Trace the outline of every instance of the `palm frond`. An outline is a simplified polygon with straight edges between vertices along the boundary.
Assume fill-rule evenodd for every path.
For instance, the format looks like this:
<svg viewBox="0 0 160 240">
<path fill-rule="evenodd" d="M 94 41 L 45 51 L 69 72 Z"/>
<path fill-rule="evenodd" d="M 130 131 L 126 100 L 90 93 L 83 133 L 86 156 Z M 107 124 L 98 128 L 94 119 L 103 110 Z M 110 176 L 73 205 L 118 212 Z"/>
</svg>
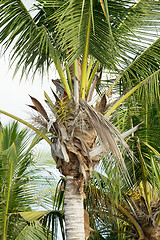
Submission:
<svg viewBox="0 0 160 240">
<path fill-rule="evenodd" d="M 0 175 L 1 201 L 6 203 L 0 206 L 1 209 L 0 218 L 1 225 L 0 230 L 1 234 L 5 237 L 12 235 L 9 227 L 6 226 L 12 226 L 11 229 L 12 229 L 15 220 L 11 221 L 7 217 L 10 212 L 15 212 L 19 210 L 30 209 L 30 206 L 33 202 L 34 191 L 35 189 L 30 182 L 32 170 L 30 168 L 33 160 L 32 155 L 32 148 L 28 153 L 26 149 L 29 142 L 29 137 L 27 137 L 28 132 L 25 130 L 18 131 L 18 123 L 13 123 L 12 125 L 3 129 L 3 133 L 1 137 L 1 147 L 0 158 L 1 160 Z M 21 228 L 21 223 L 19 227 Z M 22 224 L 23 227 L 23 221 Z M 14 235 L 14 229 L 13 232 Z"/>
<path fill-rule="evenodd" d="M 135 30 L 140 28 L 143 23 L 144 29 L 151 25 L 156 26 L 155 18 L 158 17 L 159 6 L 158 2 L 153 3 L 153 1 L 142 1 L 136 5 L 134 0 L 129 3 L 126 1 L 117 1 L 119 2 L 111 1 L 104 1 L 105 10 L 103 11 L 101 7 L 103 4 L 90 1 L 86 1 L 84 6 L 82 1 L 74 2 L 66 1 L 61 6 L 61 8 L 57 8 L 53 15 L 49 19 L 48 21 L 55 22 L 61 19 L 61 23 L 57 25 L 57 29 L 59 41 L 59 46 L 68 51 L 69 51 L 69 58 L 74 54 L 72 48 L 76 46 L 77 51 L 74 56 L 74 60 L 79 55 L 83 54 L 83 46 L 86 45 L 82 36 L 85 36 L 84 32 L 86 28 L 82 25 L 86 22 L 88 22 L 88 13 L 89 9 L 92 9 L 92 19 L 94 18 L 92 29 L 90 36 L 90 48 L 89 53 L 101 62 L 105 62 L 108 69 L 116 70 L 115 56 L 123 63 L 127 63 L 127 59 L 134 60 L 130 53 L 132 52 L 133 55 L 138 54 L 143 51 L 143 39 L 136 35 Z M 136 38 L 136 46 L 139 41 L 139 51 L 136 51 L 136 48 L 134 44 Z M 110 24 L 108 25 L 105 14 L 107 14 Z M 54 4 L 47 2 L 46 6 L 50 6 Z M 153 8 L 156 13 L 156 17 L 153 14 Z M 79 34 L 79 26 L 81 24 L 81 31 Z M 158 37 L 154 34 L 153 33 L 154 38 Z M 152 44 L 152 40 L 148 43 Z M 81 11 L 83 5 L 83 10 Z"/>
<path fill-rule="evenodd" d="M 20 232 L 24 230 L 27 226 L 28 231 L 33 231 L 34 226 L 31 223 L 30 227 L 26 224 L 37 220 L 43 216 L 49 213 L 48 209 L 52 209 L 53 204 L 52 199 L 53 194 L 54 195 L 55 191 L 54 187 L 57 181 L 57 177 L 48 169 L 44 166 L 42 167 L 40 162 L 35 156 L 35 149 L 33 149 L 37 143 L 40 139 L 36 136 L 31 142 L 31 137 L 26 129 L 18 130 L 18 122 L 14 123 L 6 127 L 2 127 L 0 143 L 0 190 L 1 188 L 0 198 L 1 202 L 0 207 L 0 235 L 9 238 L 19 236 Z M 47 160 L 51 155 L 46 154 L 45 156 L 43 153 L 43 163 L 48 164 Z M 40 212 L 33 212 L 32 208 L 35 210 L 40 208 L 47 209 L 47 210 Z M 24 239 L 36 239 L 33 237 L 29 236 Z M 46 232 L 43 233 L 47 240 Z M 53 159 L 52 164 L 53 166 Z"/>
<path fill-rule="evenodd" d="M 44 227 L 38 222 L 35 222 L 35 223 L 29 226 L 30 225 L 26 225 L 24 228 L 16 238 L 16 240 L 33 240 L 33 239 L 37 240 L 39 239 L 50 240 L 52 239 L 50 234 L 48 234 Z"/>
<path fill-rule="evenodd" d="M 97 231 L 104 236 L 111 231 L 116 234 L 116 232 L 121 234 L 123 240 L 125 235 L 125 237 L 141 236 L 142 237 L 147 236 L 148 232 L 149 231 L 145 231 L 145 226 L 149 227 L 149 221 L 154 222 L 156 226 L 159 212 L 159 188 L 155 183 L 156 178 L 159 182 L 159 177 L 157 174 L 157 168 L 159 165 L 159 159 L 155 156 L 151 155 L 156 152 L 155 149 L 150 146 L 148 146 L 150 150 L 143 160 L 143 167 L 141 164 L 138 168 L 138 161 L 136 164 L 136 174 L 137 180 L 136 184 L 126 186 L 123 176 L 118 170 L 117 172 L 116 166 L 102 159 L 102 168 L 100 173 L 95 171 L 93 173 L 93 178 L 86 187 L 86 193 L 87 197 L 85 200 L 85 206 L 88 211 L 90 215 L 90 219 L 91 227 Z M 141 173 L 145 171 L 145 177 L 147 178 L 148 192 L 148 196 L 151 201 L 149 202 L 150 206 L 150 214 L 145 197 L 145 191 L 142 183 L 143 179 L 143 173 Z M 130 174 L 131 179 L 133 174 Z M 154 229 L 159 229 L 159 226 Z M 137 175 L 140 170 L 139 176 Z M 160 154 L 156 153 L 158 156 Z"/>
<path fill-rule="evenodd" d="M 128 176 L 127 170 L 119 148 L 116 142 L 116 137 L 118 140 L 122 145 L 125 149 L 126 153 L 127 153 L 131 156 L 132 154 L 128 146 L 117 129 L 116 129 L 114 125 L 113 125 L 108 121 L 106 120 L 102 114 L 96 112 L 93 108 L 88 105 L 85 101 L 81 100 L 80 102 L 83 109 L 87 114 L 94 127 L 97 134 L 102 145 L 102 149 L 101 150 L 103 153 L 104 156 L 104 152 L 108 152 L 106 153 L 109 154 L 109 149 L 120 163 L 118 165 L 122 172 L 124 172 L 124 176 L 125 176 L 127 181 L 130 182 L 130 178 Z"/>
<path fill-rule="evenodd" d="M 20 122 L 34 131 L 40 136 L 44 139 L 50 144 L 51 143 L 49 139 L 47 139 L 49 138 L 45 136 L 42 132 L 37 129 L 32 125 L 25 121 L 13 115 L 2 110 L 0 110 L 0 114 L 1 113 L 12 118 L 17 121 Z"/>
<path fill-rule="evenodd" d="M 157 86 L 157 81 L 160 71 L 160 69 L 158 69 L 158 70 L 154 72 L 145 79 L 138 84 L 127 92 L 124 96 L 123 96 L 117 101 L 113 104 L 113 107 L 112 104 L 108 110 L 107 108 L 107 113 L 104 115 L 107 117 L 109 117 L 112 112 L 125 100 L 132 94 L 137 90 L 139 89 L 139 92 L 144 91 L 145 91 L 145 88 L 152 90 L 152 94 L 156 92 L 159 97 L 159 87 L 155 89 L 155 83 Z M 143 93 L 144 95 L 144 92 Z M 147 95 L 148 97 L 148 94 Z"/>
<path fill-rule="evenodd" d="M 21 0 L 13 1 L 9 0 L 7 1 L 2 1 L 1 4 L 0 17 L 2 20 L 0 26 L 2 29 L 0 36 L 0 43 L 4 43 L 6 51 L 10 46 L 13 48 L 13 53 L 11 57 L 11 61 L 12 63 L 16 61 L 16 67 L 15 74 L 23 64 L 22 73 L 22 77 L 25 72 L 29 73 L 31 70 L 35 73 L 37 70 L 41 70 L 43 75 L 45 65 L 47 70 L 53 60 L 58 72 L 69 96 L 71 95 L 69 86 L 61 66 L 59 58 L 59 54 L 55 48 L 55 43 L 53 38 L 49 32 L 47 28 L 41 21 L 43 17 L 40 17 L 39 14 L 44 14 L 42 11 L 38 12 L 39 19 L 38 19 L 36 15 L 33 19 L 29 12 L 24 5 Z M 36 22 L 37 18 L 40 22 Z"/>
</svg>

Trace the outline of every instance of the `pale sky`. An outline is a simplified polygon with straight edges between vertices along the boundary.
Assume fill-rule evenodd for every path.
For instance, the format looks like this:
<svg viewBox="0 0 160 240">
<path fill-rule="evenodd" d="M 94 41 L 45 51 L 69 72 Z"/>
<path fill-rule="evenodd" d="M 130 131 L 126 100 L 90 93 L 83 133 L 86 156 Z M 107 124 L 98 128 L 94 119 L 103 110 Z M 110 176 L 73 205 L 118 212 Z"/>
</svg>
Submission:
<svg viewBox="0 0 160 240">
<path fill-rule="evenodd" d="M 44 97 L 44 93 L 43 95 L 44 90 L 48 92 L 50 95 L 50 86 L 53 86 L 52 82 L 51 84 L 51 79 L 54 79 L 56 74 L 55 70 L 49 71 L 51 72 L 49 76 L 46 76 L 43 80 L 43 84 L 41 84 L 41 77 L 37 75 L 34 82 L 32 84 L 32 80 L 31 75 L 28 80 L 26 82 L 24 78 L 20 84 L 20 78 L 21 74 L 20 72 L 16 75 L 14 79 L 13 80 L 13 75 L 15 68 L 15 64 L 12 69 L 9 69 L 9 51 L 5 56 L 1 56 L 0 59 L 0 109 L 13 114 L 25 120 L 29 120 L 30 116 L 29 115 L 30 109 L 25 105 L 27 104 L 31 104 L 31 101 L 28 95 L 29 94 L 35 97 L 41 101 L 43 101 Z M 9 117 L 5 117 L 5 116 L 1 114 L 0 119 L 2 122 L 4 124 L 10 120 Z M 23 0 L 27 8 L 31 7 L 31 4 L 36 1 L 30 0 Z M 1 49 L 3 47 L 1 46 L 0 46 Z"/>
<path fill-rule="evenodd" d="M 2 56 L 3 50 L 2 45 L 0 45 L 0 109 L 10 113 L 27 121 L 28 122 L 32 123 L 31 117 L 33 112 L 34 111 L 27 106 L 27 104 L 33 105 L 29 96 L 30 95 L 36 98 L 43 104 L 47 107 L 44 102 L 44 89 L 51 98 L 53 96 L 51 92 L 50 87 L 54 88 L 51 79 L 54 79 L 58 77 L 57 73 L 54 68 L 50 70 L 49 75 L 45 74 L 47 75 L 43 78 L 43 85 L 41 80 L 42 80 L 41 76 L 37 74 L 33 83 L 32 82 L 32 78 L 30 75 L 27 80 L 27 82 L 25 78 L 20 82 L 21 71 L 19 71 L 13 79 L 14 70 L 15 70 L 15 65 L 13 65 L 12 69 L 9 69 L 9 52 L 6 53 L 5 56 Z M 3 125 L 7 124 L 11 121 L 13 121 L 10 117 L 0 114 L 0 120 Z M 29 9 L 35 1 L 33 0 L 23 0 L 25 6 Z M 49 149 L 49 145 L 43 140 L 38 146 L 43 149 Z M 27 127 L 25 126 L 21 124 L 22 127 Z"/>
<path fill-rule="evenodd" d="M 45 74 L 47 75 L 43 78 L 43 84 L 41 80 L 42 80 L 41 76 L 37 74 L 32 84 L 32 76 L 28 76 L 27 82 L 25 78 L 20 82 L 20 80 L 21 72 L 19 71 L 13 79 L 14 70 L 15 70 L 15 65 L 13 65 L 12 69 L 9 69 L 9 52 L 7 52 L 4 56 L 0 55 L 0 109 L 10 113 L 19 117 L 25 120 L 30 121 L 30 115 L 31 111 L 27 104 L 32 104 L 31 100 L 28 94 L 35 97 L 36 98 L 41 102 L 43 102 L 44 98 L 44 90 L 49 94 L 51 94 L 50 87 L 50 86 L 53 87 L 51 80 L 57 78 L 58 76 L 55 70 L 51 68 L 49 75 Z M 35 0 L 23 0 L 24 3 L 28 10 L 29 9 L 33 6 L 31 5 L 36 2 Z M 11 120 L 10 118 L 4 115 L 0 114 L 0 121 L 4 124 Z M 2 45 L 0 45 L 1 52 L 0 53 L 3 53 Z"/>
<path fill-rule="evenodd" d="M 32 80 L 31 75 L 27 81 L 26 82 L 24 78 L 20 83 L 20 76 L 21 76 L 20 72 L 16 75 L 14 79 L 13 80 L 14 67 L 14 65 L 12 69 L 9 69 L 9 64 L 7 56 L 5 58 L 3 57 L 0 58 L 0 84 L 1 82 L 0 89 L 0 109 L 10 113 L 26 120 L 30 118 L 29 113 L 31 111 L 29 107 L 25 104 L 32 104 L 29 95 L 33 96 L 42 102 L 44 99 L 44 90 L 49 94 L 51 95 L 50 86 L 53 87 L 52 81 L 50 80 L 55 78 L 56 74 L 55 70 L 52 71 L 49 76 L 45 76 L 43 81 L 43 85 L 41 82 L 41 77 L 37 75 L 35 78 L 34 82 L 32 84 Z M 1 118 L 2 123 L 8 122 L 9 118 L 2 115 L 0 115 L 0 120 Z"/>
</svg>

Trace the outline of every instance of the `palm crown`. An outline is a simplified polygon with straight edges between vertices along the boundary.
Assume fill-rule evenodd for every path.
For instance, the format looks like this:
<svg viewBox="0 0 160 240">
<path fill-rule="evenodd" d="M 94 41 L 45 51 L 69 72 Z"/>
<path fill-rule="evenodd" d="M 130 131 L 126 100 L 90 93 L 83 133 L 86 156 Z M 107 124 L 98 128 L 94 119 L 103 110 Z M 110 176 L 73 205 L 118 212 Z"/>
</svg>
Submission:
<svg viewBox="0 0 160 240">
<path fill-rule="evenodd" d="M 4 43 L 5 50 L 13 46 L 13 53 L 11 57 L 12 62 L 17 61 L 16 72 L 23 64 L 22 75 L 26 72 L 41 70 L 42 73 L 54 63 L 61 79 L 54 82 L 61 94 L 61 96 L 52 91 L 56 100 L 55 104 L 45 92 L 46 102 L 57 120 L 53 123 L 46 111 L 37 99 L 31 97 L 33 104 L 32 108 L 40 113 L 43 116 L 35 119 L 52 134 L 52 143 L 48 140 L 51 145 L 53 156 L 61 172 L 66 176 L 73 177 L 75 181 L 74 186 L 78 185 L 78 192 L 80 188 L 81 181 L 86 180 L 90 174 L 90 170 L 98 163 L 98 157 L 104 150 L 111 150 L 115 157 L 121 161 L 123 168 L 126 170 L 117 142 L 121 142 L 125 147 L 129 151 L 127 146 L 119 132 L 107 119 L 120 105 L 125 100 L 132 94 L 136 92 L 132 100 L 137 102 L 137 99 L 148 96 L 149 101 L 145 103 L 146 113 L 149 103 L 154 101 L 156 97 L 159 101 L 159 68 L 160 58 L 158 53 L 159 49 L 160 40 L 156 32 L 157 21 L 159 21 L 159 2 L 142 0 L 137 2 L 133 1 L 99 1 L 88 0 L 84 1 L 39 1 L 35 7 L 39 12 L 33 17 L 29 14 L 22 1 L 5 0 L 1 2 L 1 6 L 0 15 L 2 19 L 0 26 L 2 29 L 0 37 L 0 42 Z M 107 90 L 100 92 L 100 96 L 102 97 L 96 105 L 96 110 L 88 104 L 91 100 L 95 89 L 100 89 L 103 84 L 101 77 L 103 67 L 111 75 L 110 84 Z M 112 90 L 118 90 L 120 96 L 117 100 L 108 104 L 107 99 Z M 126 103 L 124 109 L 131 113 L 130 102 L 130 98 Z M 100 146 L 96 146 L 97 134 L 99 138 Z M 130 127 L 133 127 L 132 120 L 130 116 Z M 148 120 L 148 115 L 146 114 L 146 127 Z M 118 116 L 112 115 L 114 119 Z M 136 90 L 139 90 L 138 95 Z"/>
</svg>

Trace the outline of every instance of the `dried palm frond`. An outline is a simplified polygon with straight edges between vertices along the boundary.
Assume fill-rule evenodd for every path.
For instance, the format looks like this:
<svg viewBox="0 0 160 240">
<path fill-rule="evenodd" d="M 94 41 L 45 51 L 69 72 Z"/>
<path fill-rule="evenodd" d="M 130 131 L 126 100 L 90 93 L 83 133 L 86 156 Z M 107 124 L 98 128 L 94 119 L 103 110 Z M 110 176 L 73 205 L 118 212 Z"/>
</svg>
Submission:
<svg viewBox="0 0 160 240">
<path fill-rule="evenodd" d="M 123 139 L 130 134 L 127 132 L 123 137 L 113 124 L 110 123 L 101 113 L 97 111 L 92 107 L 88 105 L 86 101 L 82 100 L 79 101 L 79 106 L 75 103 L 74 99 L 70 100 L 64 98 L 60 100 L 53 90 L 53 93 L 56 99 L 54 104 L 45 92 L 46 101 L 53 115 L 54 115 L 55 121 L 51 121 L 43 107 L 38 100 L 32 97 L 31 98 L 34 105 L 32 108 L 40 113 L 43 117 L 43 118 L 34 118 L 36 122 L 41 124 L 41 126 L 46 127 L 46 130 L 53 132 L 54 130 L 54 135 L 52 139 L 51 150 L 52 148 L 52 155 L 55 160 L 57 164 L 57 167 L 64 176 L 69 175 L 77 178 L 82 178 L 86 180 L 90 174 L 95 165 L 99 163 L 99 159 L 100 155 L 104 155 L 112 153 L 116 158 L 119 162 L 119 166 L 125 173 L 126 178 L 128 179 L 127 174 L 127 170 L 117 142 L 121 143 L 122 146 L 130 153 L 129 147 Z M 97 147 L 97 137 L 99 138 L 100 143 Z M 140 128 L 137 125 L 133 130 Z M 42 123 L 44 118 L 45 123 L 46 124 Z"/>
<path fill-rule="evenodd" d="M 142 121 L 141 123 L 140 123 L 131 129 L 130 129 L 127 131 L 121 134 L 121 137 L 124 139 L 130 135 L 138 130 L 139 130 L 143 123 Z"/>
<path fill-rule="evenodd" d="M 118 159 L 122 159 L 122 157 L 119 149 L 116 143 L 115 137 L 119 138 L 118 139 L 129 152 L 129 148 L 128 146 L 121 136 L 120 132 L 118 131 L 114 125 L 105 118 L 102 114 L 98 112 L 93 108 L 86 103 L 85 101 L 81 100 L 80 103 L 83 109 L 87 114 L 95 129 L 103 145 L 105 150 L 109 151 L 109 149 L 111 150 Z"/>
<path fill-rule="evenodd" d="M 56 91 L 59 92 L 61 93 L 59 94 L 63 94 L 65 90 L 59 79 L 54 80 L 53 78 L 52 80 L 53 83 L 56 87 Z"/>
<path fill-rule="evenodd" d="M 48 115 L 47 114 L 41 103 L 35 98 L 31 96 L 30 97 L 34 105 L 34 107 L 31 107 L 35 109 L 36 108 L 39 113 L 48 121 L 49 121 Z"/>
<path fill-rule="evenodd" d="M 51 87 L 51 90 L 57 102 L 61 100 L 60 99 L 57 95 L 53 90 Z M 63 92 L 64 92 L 64 91 L 63 90 Z"/>
<path fill-rule="evenodd" d="M 98 111 L 103 114 L 104 113 L 106 109 L 107 101 L 106 94 L 103 94 L 103 95 L 100 102 L 97 107 L 98 107 Z"/>
</svg>

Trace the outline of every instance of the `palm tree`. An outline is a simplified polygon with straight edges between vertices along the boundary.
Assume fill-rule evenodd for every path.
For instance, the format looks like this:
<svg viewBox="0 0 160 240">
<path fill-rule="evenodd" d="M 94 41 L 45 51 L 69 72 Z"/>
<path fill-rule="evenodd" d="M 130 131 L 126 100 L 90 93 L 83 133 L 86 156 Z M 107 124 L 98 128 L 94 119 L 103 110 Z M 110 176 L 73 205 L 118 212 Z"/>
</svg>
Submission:
<svg viewBox="0 0 160 240">
<path fill-rule="evenodd" d="M 86 208 L 90 215 L 90 221 L 92 229 L 94 229 L 92 235 L 96 234 L 98 235 L 97 239 L 105 238 L 111 232 L 113 237 L 121 239 L 159 239 L 160 235 L 160 228 L 159 215 L 160 211 L 159 172 L 159 154 L 153 147 L 148 144 L 140 143 L 139 138 L 137 138 L 137 149 L 138 151 L 137 162 L 134 170 L 131 166 L 130 177 L 133 178 L 133 171 L 134 171 L 136 180 L 132 186 L 126 185 L 123 180 L 123 175 L 117 174 L 117 170 L 113 166 L 113 164 L 106 164 L 105 160 L 102 161 L 103 174 L 98 174 L 94 171 L 94 180 L 92 180 L 86 190 L 87 196 L 85 203 Z M 145 152 L 144 157 L 142 154 L 142 146 L 145 147 Z"/>
<path fill-rule="evenodd" d="M 58 211 L 53 211 L 52 204 L 50 197 L 55 191 L 53 187 L 58 183 L 52 173 L 45 169 L 45 166 L 40 168 L 40 164 L 49 164 L 49 160 L 51 156 L 44 152 L 38 153 L 37 160 L 36 157 L 35 145 L 39 142 L 39 137 L 35 136 L 32 141 L 28 130 L 26 129 L 19 130 L 18 122 L 14 122 L 4 127 L 0 124 L 0 239 L 40 239 L 51 239 L 51 234 L 46 230 L 44 222 L 40 222 L 40 218 L 48 219 L 50 217 L 54 214 L 54 216 L 58 215 Z M 35 224 L 32 224 L 33 220 Z"/>
<path fill-rule="evenodd" d="M 27 224 L 21 220 L 18 222 L 17 216 L 9 214 L 24 211 L 30 211 L 33 203 L 35 187 L 34 188 L 32 184 L 33 178 L 33 171 L 31 166 L 33 165 L 33 146 L 27 149 L 29 142 L 28 130 L 18 130 L 18 122 L 13 122 L 13 123 L 4 127 L 1 126 L 0 133 L 0 165 L 1 163 L 0 172 L 0 196 L 1 200 L 0 209 L 0 233 L 1 239 L 7 239 L 11 237 L 15 237 L 19 231 Z"/>
<path fill-rule="evenodd" d="M 43 128 L 48 129 L 52 137 L 52 142 L 41 132 L 51 146 L 53 156 L 58 168 L 66 178 L 64 207 L 65 205 L 66 239 L 85 239 L 84 226 L 83 193 L 83 184 L 90 176 L 92 168 L 99 163 L 99 155 L 106 150 L 114 155 L 122 164 L 125 173 L 126 169 L 117 142 L 121 143 L 128 149 L 126 144 L 118 131 L 107 119 L 121 103 L 137 90 L 141 90 L 143 86 L 149 86 L 144 88 L 147 93 L 154 92 L 159 98 L 159 68 L 160 58 L 158 53 L 160 40 L 156 33 L 156 25 L 159 18 L 159 2 L 142 0 L 137 2 L 119 1 L 112 0 L 108 1 L 68 1 L 43 1 L 39 0 L 36 6 L 38 12 L 33 18 L 20 0 L 2 0 L 0 14 L 2 20 L 0 24 L 1 29 L 0 42 L 4 44 L 6 51 L 10 45 L 13 49 L 12 62 L 17 61 L 16 71 L 22 66 L 22 76 L 26 72 L 41 70 L 42 73 L 54 63 L 61 79 L 53 81 L 59 91 L 59 95 L 54 92 L 55 104 L 45 92 L 46 101 L 56 121 L 52 120 L 37 99 L 31 97 L 33 103 L 32 107 L 43 116 L 35 119 Z M 101 77 L 103 67 L 107 70 L 111 77 L 110 85 L 105 82 L 109 88 L 99 92 L 102 99 L 96 104 L 96 109 L 90 106 L 94 90 L 104 86 Z M 107 104 L 107 100 L 115 86 L 119 87 L 121 95 L 117 101 Z M 95 145 L 99 136 L 99 146 Z M 148 38 L 148 29 L 152 30 Z"/>
<path fill-rule="evenodd" d="M 13 237 L 14 236 L 16 229 L 14 216 L 9 218 L 9 213 L 25 210 L 30 210 L 30 205 L 33 201 L 32 194 L 32 190 L 29 191 L 30 185 L 29 181 L 30 175 L 27 169 L 31 165 L 32 159 L 31 150 L 27 152 L 28 151 L 23 150 L 28 143 L 27 132 L 23 130 L 18 132 L 18 123 L 13 123 L 13 124 L 4 128 L 1 128 L 0 149 L 0 160 L 1 158 L 0 177 L 1 200 L 0 209 L 1 207 L 0 216 L 0 231 L 1 239 L 8 239 L 13 233 Z M 24 222 L 22 221 L 19 226 L 19 227 L 23 228 Z"/>
</svg>

